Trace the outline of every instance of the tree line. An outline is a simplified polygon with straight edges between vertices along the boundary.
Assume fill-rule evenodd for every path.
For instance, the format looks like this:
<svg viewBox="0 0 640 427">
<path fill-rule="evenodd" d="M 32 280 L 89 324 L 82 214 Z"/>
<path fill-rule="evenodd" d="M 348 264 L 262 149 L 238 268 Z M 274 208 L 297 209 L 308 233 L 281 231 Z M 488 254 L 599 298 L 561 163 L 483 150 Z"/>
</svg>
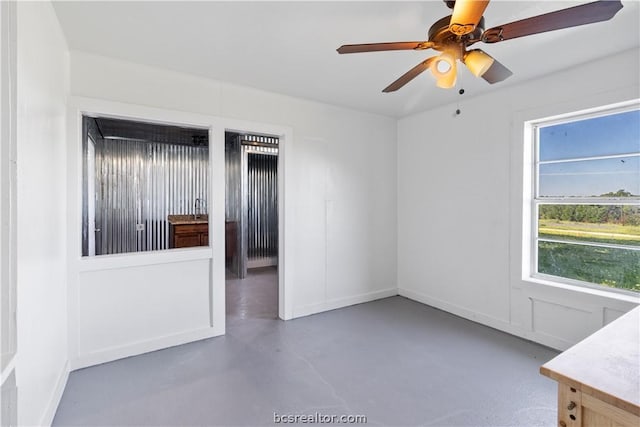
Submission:
<svg viewBox="0 0 640 427">
<path fill-rule="evenodd" d="M 580 222 L 595 223 L 611 223 L 623 225 L 640 225 L 640 207 L 636 206 L 618 205 L 540 205 L 539 210 L 539 219 L 545 219 Z M 611 192 L 600 195 L 602 197 L 634 197 L 630 192 L 623 190 L 619 190 L 616 192 Z"/>
</svg>

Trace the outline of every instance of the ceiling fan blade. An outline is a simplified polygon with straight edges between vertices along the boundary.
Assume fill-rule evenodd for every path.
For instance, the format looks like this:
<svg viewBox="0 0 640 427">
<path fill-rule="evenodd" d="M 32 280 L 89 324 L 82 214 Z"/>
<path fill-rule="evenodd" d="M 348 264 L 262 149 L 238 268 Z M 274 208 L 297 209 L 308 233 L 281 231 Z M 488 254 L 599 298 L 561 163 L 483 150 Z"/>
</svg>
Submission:
<svg viewBox="0 0 640 427">
<path fill-rule="evenodd" d="M 401 88 L 420 74 L 430 67 L 431 62 L 437 57 L 430 57 L 413 68 L 399 78 L 384 89 L 383 90 L 384 93 L 394 92 Z"/>
<path fill-rule="evenodd" d="M 354 53 L 381 51 L 404 50 L 424 50 L 432 47 L 433 43 L 426 41 L 410 41 L 408 42 L 398 42 L 380 43 L 360 44 L 344 45 L 338 48 L 337 52 L 341 54 Z"/>
<path fill-rule="evenodd" d="M 486 8 L 490 0 L 456 0 L 450 22 L 449 27 L 450 32 L 459 36 L 473 32 L 481 19 Z"/>
<path fill-rule="evenodd" d="M 486 43 L 493 43 L 529 35 L 604 21 L 611 19 L 623 6 L 620 0 L 600 0 L 594 2 L 585 4 L 532 17 L 488 29 L 482 35 L 482 41 Z"/>
<path fill-rule="evenodd" d="M 497 83 L 503 81 L 509 77 L 514 73 L 507 68 L 502 64 L 494 58 L 493 63 L 481 77 L 486 81 L 491 84 Z"/>
</svg>

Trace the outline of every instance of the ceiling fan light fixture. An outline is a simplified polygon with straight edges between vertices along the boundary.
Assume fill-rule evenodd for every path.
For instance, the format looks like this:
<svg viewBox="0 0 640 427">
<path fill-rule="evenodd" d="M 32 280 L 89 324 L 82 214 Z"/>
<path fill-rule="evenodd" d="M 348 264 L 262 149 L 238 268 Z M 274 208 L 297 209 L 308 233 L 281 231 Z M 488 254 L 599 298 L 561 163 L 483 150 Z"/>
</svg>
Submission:
<svg viewBox="0 0 640 427">
<path fill-rule="evenodd" d="M 456 60 L 454 56 L 448 52 L 444 52 L 433 61 L 430 66 L 432 73 L 436 79 L 436 86 L 443 88 L 450 88 L 454 86 L 456 82 L 457 75 Z M 445 71 L 441 71 L 440 65 L 443 61 L 449 68 Z"/>
<path fill-rule="evenodd" d="M 482 16 L 490 0 L 456 0 L 449 27 L 449 31 L 459 36 L 473 32 Z"/>
<path fill-rule="evenodd" d="M 469 70 L 477 77 L 481 77 L 491 66 L 495 61 L 492 57 L 481 50 L 477 49 L 469 51 L 465 55 L 463 61 Z"/>
</svg>

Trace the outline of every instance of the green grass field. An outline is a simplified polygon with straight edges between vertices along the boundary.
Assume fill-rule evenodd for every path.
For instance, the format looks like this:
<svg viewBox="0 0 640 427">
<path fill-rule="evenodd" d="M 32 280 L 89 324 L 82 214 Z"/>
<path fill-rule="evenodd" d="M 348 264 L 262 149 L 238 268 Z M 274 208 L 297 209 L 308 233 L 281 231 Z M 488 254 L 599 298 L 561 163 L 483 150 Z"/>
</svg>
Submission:
<svg viewBox="0 0 640 427">
<path fill-rule="evenodd" d="M 603 243 L 610 243 L 626 245 L 640 246 L 640 226 L 635 226 L 615 224 L 608 223 L 600 224 L 544 219 L 539 219 L 539 237 L 560 238 L 564 240 L 587 241 Z"/>
<path fill-rule="evenodd" d="M 597 247 L 563 243 L 540 241 L 538 247 L 538 271 L 542 273 L 580 280 L 601 285 L 640 292 L 640 251 L 631 249 Z M 579 242 L 591 242 L 617 244 L 629 246 L 640 246 L 640 226 L 625 226 L 618 224 L 598 224 L 543 219 L 539 220 L 539 237 L 545 238 Z"/>
</svg>

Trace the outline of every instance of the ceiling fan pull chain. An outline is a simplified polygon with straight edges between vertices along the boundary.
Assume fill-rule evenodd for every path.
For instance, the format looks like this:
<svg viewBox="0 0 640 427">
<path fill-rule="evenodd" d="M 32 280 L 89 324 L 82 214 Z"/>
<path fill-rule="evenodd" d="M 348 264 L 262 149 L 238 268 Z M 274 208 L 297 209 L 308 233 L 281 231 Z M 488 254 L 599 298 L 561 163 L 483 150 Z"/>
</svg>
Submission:
<svg viewBox="0 0 640 427">
<path fill-rule="evenodd" d="M 455 116 L 461 115 L 460 102 L 458 97 L 457 106 L 457 107 L 455 111 Z M 465 92 L 464 88 L 460 88 L 458 92 L 460 94 L 458 95 L 463 95 Z"/>
</svg>

